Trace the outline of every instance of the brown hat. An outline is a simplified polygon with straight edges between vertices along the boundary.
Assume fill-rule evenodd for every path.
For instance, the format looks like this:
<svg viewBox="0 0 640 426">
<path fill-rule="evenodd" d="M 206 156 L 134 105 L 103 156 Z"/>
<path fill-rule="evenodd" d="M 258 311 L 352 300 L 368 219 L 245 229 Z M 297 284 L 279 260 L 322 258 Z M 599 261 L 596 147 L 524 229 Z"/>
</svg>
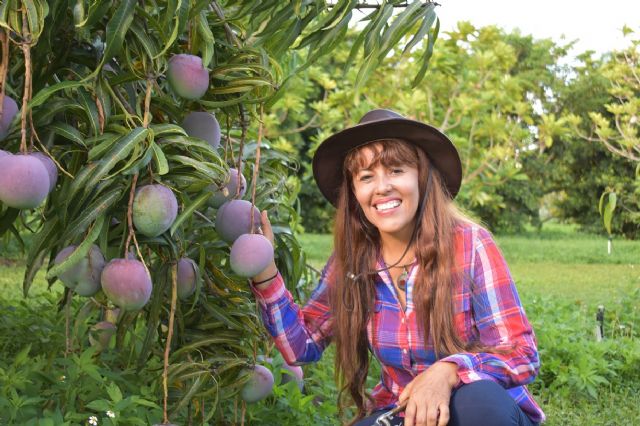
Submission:
<svg viewBox="0 0 640 426">
<path fill-rule="evenodd" d="M 413 144 L 424 151 L 432 163 L 439 171 L 452 198 L 456 196 L 460 188 L 462 176 L 461 162 L 457 150 L 451 141 L 441 132 L 428 124 L 405 118 L 393 111 L 382 109 L 376 109 L 368 112 L 363 116 L 357 125 L 345 129 L 329 137 L 320 144 L 315 153 L 312 163 L 314 177 L 319 188 L 323 195 L 335 206 L 337 202 L 338 190 L 343 180 L 343 162 L 349 151 L 362 145 L 378 140 L 394 138 L 401 139 Z"/>
</svg>

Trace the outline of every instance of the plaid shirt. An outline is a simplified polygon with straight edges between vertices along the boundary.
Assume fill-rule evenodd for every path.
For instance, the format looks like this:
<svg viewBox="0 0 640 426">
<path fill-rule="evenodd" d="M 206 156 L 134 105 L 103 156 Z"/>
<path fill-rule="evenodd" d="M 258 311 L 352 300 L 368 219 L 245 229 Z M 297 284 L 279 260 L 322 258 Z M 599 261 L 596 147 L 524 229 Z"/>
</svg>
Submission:
<svg viewBox="0 0 640 426">
<path fill-rule="evenodd" d="M 501 384 L 533 422 L 542 422 L 546 418 L 525 385 L 533 381 L 538 372 L 539 362 L 534 333 L 527 319 L 505 261 L 489 232 L 475 224 L 463 223 L 456 228 L 456 265 L 462 277 L 453 297 L 455 330 L 466 341 L 477 340 L 486 345 L 509 350 L 505 353 L 457 353 L 441 359 L 458 365 L 458 375 L 462 383 L 488 379 Z M 413 301 L 413 287 L 419 268 L 415 267 L 410 271 L 407 286 L 406 311 L 401 308 L 388 272 L 380 272 L 375 280 L 376 290 L 375 310 L 368 324 L 368 334 L 370 349 L 381 364 L 381 380 L 372 393 L 376 409 L 392 407 L 408 382 L 437 361 L 430 338 L 426 343 L 418 328 Z M 305 306 L 301 309 L 295 304 L 291 295 L 286 289 L 280 275 L 265 289 L 252 288 L 260 307 L 264 323 L 286 361 L 291 364 L 302 364 L 317 361 L 330 341 L 332 328 L 328 290 L 333 281 L 333 262 L 330 258 L 324 269 L 318 286 Z M 377 270 L 385 267 L 379 260 Z"/>
</svg>

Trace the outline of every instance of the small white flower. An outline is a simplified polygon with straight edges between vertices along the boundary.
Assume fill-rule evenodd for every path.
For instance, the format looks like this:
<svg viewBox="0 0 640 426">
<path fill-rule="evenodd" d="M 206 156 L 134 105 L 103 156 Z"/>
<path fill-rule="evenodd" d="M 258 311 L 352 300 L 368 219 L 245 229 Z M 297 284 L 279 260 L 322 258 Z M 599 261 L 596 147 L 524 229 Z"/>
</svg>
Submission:
<svg viewBox="0 0 640 426">
<path fill-rule="evenodd" d="M 61 382 L 64 382 L 66 380 L 66 376 L 65 375 L 61 375 L 63 376 L 59 376 L 61 377 L 59 378 Z"/>
<path fill-rule="evenodd" d="M 106 415 L 110 418 L 115 418 L 115 413 L 113 411 L 109 410 L 106 413 Z"/>
<path fill-rule="evenodd" d="M 88 422 L 90 424 L 94 426 L 96 426 L 98 423 L 98 418 L 95 416 L 90 416 Z"/>
</svg>

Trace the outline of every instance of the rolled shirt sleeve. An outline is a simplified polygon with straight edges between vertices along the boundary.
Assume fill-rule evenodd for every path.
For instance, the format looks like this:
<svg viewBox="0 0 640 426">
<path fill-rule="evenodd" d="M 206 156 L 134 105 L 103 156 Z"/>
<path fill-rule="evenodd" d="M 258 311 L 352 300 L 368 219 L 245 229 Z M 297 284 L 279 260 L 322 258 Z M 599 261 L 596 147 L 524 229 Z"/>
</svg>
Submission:
<svg viewBox="0 0 640 426">
<path fill-rule="evenodd" d="M 333 256 L 324 268 L 318 285 L 303 308 L 299 307 L 295 302 L 290 292 L 286 289 L 282 276 L 278 274 L 271 284 L 262 290 L 252 286 L 252 291 L 256 297 L 264 325 L 273 338 L 275 344 L 288 364 L 297 365 L 318 361 L 322 353 L 330 341 L 332 324 L 329 309 L 329 284 L 333 277 Z"/>
<path fill-rule="evenodd" d="M 493 380 L 507 389 L 532 382 L 538 373 L 540 365 L 534 332 L 526 316 L 505 260 L 489 232 L 481 228 L 477 228 L 477 234 L 475 239 L 471 274 L 471 300 L 474 318 L 480 342 L 485 345 L 495 347 L 502 351 L 497 353 L 458 353 L 446 357 L 441 360 L 458 364 L 458 375 L 463 384 L 485 379 Z"/>
</svg>

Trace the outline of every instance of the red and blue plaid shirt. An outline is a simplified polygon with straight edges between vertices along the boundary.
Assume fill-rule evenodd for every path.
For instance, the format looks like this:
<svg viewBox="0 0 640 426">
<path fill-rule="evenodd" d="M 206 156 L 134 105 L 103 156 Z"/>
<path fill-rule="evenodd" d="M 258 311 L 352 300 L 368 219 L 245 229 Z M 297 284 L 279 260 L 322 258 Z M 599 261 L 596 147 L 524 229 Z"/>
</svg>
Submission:
<svg viewBox="0 0 640 426">
<path fill-rule="evenodd" d="M 534 333 L 521 304 L 505 260 L 489 232 L 475 224 L 463 223 L 456 228 L 456 266 L 461 275 L 454 297 L 454 320 L 457 333 L 466 341 L 479 340 L 482 344 L 507 350 L 500 353 L 456 353 L 440 360 L 458 364 L 458 375 L 462 383 L 488 379 L 501 384 L 533 422 L 542 422 L 546 418 L 525 385 L 533 381 L 539 370 L 539 361 Z M 394 406 L 398 397 L 408 383 L 437 360 L 430 339 L 426 342 L 418 327 L 413 301 L 413 287 L 419 268 L 415 267 L 410 271 L 407 286 L 406 310 L 402 309 L 387 271 L 379 273 L 375 280 L 376 290 L 375 310 L 368 324 L 369 347 L 381 365 L 381 381 L 372 391 L 376 410 Z M 298 307 L 285 287 L 280 275 L 267 287 L 261 290 L 252 287 L 260 306 L 264 323 L 286 361 L 291 364 L 301 364 L 318 361 L 331 338 L 332 326 L 328 289 L 332 284 L 333 264 L 331 258 L 324 269 L 318 286 L 303 309 Z M 376 269 L 385 268 L 380 261 Z"/>
</svg>

